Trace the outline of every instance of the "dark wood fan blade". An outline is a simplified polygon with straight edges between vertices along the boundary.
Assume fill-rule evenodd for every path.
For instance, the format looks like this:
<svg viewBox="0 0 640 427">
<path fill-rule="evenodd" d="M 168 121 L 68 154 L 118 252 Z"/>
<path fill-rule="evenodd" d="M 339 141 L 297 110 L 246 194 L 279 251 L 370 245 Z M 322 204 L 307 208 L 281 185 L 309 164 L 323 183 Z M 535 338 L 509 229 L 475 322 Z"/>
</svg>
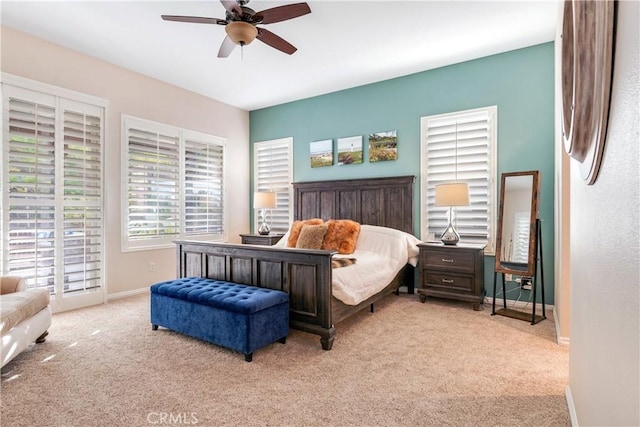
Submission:
<svg viewBox="0 0 640 427">
<path fill-rule="evenodd" d="M 239 4 L 234 0 L 220 0 L 221 3 L 226 10 L 231 14 L 235 13 L 239 15 L 242 15 L 242 10 Z"/>
<path fill-rule="evenodd" d="M 218 57 L 221 58 L 225 58 L 229 56 L 232 52 L 234 49 L 236 45 L 228 36 L 226 36 L 221 45 L 218 53 Z"/>
<path fill-rule="evenodd" d="M 191 23 L 216 24 L 221 25 L 225 25 L 227 24 L 226 20 L 215 18 L 202 17 L 188 16 L 164 15 L 160 15 L 162 19 L 168 21 L 184 22 Z"/>
<path fill-rule="evenodd" d="M 266 29 L 262 28 L 258 28 L 258 34 L 256 38 L 260 40 L 266 44 L 272 47 L 290 55 L 294 53 L 298 49 L 280 37 Z"/>
<path fill-rule="evenodd" d="M 287 20 L 311 13 L 311 9 L 307 3 L 297 3 L 295 4 L 285 5 L 264 10 L 257 13 L 263 17 L 262 24 L 267 24 L 279 22 Z"/>
</svg>

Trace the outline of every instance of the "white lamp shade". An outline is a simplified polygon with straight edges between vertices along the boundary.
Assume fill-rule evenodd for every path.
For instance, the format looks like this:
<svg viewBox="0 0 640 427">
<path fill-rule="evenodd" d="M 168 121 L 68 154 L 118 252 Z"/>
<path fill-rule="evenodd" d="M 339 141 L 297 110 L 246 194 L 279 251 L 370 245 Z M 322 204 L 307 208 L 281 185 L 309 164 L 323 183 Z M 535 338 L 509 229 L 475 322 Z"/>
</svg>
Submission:
<svg viewBox="0 0 640 427">
<path fill-rule="evenodd" d="M 435 206 L 469 206 L 469 197 L 468 184 L 456 182 L 457 183 L 441 184 L 435 186 Z"/>
<path fill-rule="evenodd" d="M 272 209 L 276 207 L 276 193 L 270 192 L 255 192 L 254 195 L 253 207 L 256 209 Z"/>
</svg>

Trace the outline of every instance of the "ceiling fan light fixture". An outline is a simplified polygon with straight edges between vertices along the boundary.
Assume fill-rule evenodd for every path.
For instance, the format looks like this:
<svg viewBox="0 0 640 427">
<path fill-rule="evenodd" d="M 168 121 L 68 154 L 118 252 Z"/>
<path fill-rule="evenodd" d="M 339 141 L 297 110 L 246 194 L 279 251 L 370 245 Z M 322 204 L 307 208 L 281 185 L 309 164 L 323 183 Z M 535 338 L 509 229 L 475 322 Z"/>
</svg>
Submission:
<svg viewBox="0 0 640 427">
<path fill-rule="evenodd" d="M 256 37 L 258 33 L 257 28 L 253 25 L 246 22 L 238 21 L 228 23 L 225 27 L 225 30 L 228 36 L 234 43 L 242 46 L 250 44 Z"/>
</svg>

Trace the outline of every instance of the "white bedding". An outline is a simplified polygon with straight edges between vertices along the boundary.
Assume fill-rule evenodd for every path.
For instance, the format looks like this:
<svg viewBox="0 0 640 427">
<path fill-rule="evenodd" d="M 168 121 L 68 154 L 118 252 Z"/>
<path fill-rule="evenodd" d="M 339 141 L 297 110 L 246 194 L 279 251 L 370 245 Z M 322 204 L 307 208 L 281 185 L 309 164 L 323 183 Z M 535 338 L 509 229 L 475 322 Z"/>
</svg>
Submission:
<svg viewBox="0 0 640 427">
<path fill-rule="evenodd" d="M 414 236 L 404 232 L 390 228 L 367 225 L 362 225 L 354 253 L 347 255 L 334 254 L 335 258 L 344 257 L 356 258 L 356 263 L 350 266 L 333 269 L 332 292 L 335 297 L 347 305 L 356 305 L 385 288 L 407 262 L 416 267 L 419 253 L 417 245 L 420 241 Z M 275 246 L 286 247 L 288 233 Z"/>
</svg>

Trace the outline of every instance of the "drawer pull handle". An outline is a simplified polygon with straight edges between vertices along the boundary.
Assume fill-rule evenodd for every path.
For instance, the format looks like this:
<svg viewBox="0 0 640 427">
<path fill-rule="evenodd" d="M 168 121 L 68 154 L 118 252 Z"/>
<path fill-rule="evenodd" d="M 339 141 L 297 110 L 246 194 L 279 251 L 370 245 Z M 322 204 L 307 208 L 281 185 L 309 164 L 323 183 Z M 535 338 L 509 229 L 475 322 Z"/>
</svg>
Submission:
<svg viewBox="0 0 640 427">
<path fill-rule="evenodd" d="M 442 262 L 452 263 L 455 261 L 452 259 L 448 259 L 442 258 Z"/>
<path fill-rule="evenodd" d="M 442 279 L 442 282 L 445 283 L 453 284 L 454 282 L 454 280 L 444 279 Z"/>
</svg>

